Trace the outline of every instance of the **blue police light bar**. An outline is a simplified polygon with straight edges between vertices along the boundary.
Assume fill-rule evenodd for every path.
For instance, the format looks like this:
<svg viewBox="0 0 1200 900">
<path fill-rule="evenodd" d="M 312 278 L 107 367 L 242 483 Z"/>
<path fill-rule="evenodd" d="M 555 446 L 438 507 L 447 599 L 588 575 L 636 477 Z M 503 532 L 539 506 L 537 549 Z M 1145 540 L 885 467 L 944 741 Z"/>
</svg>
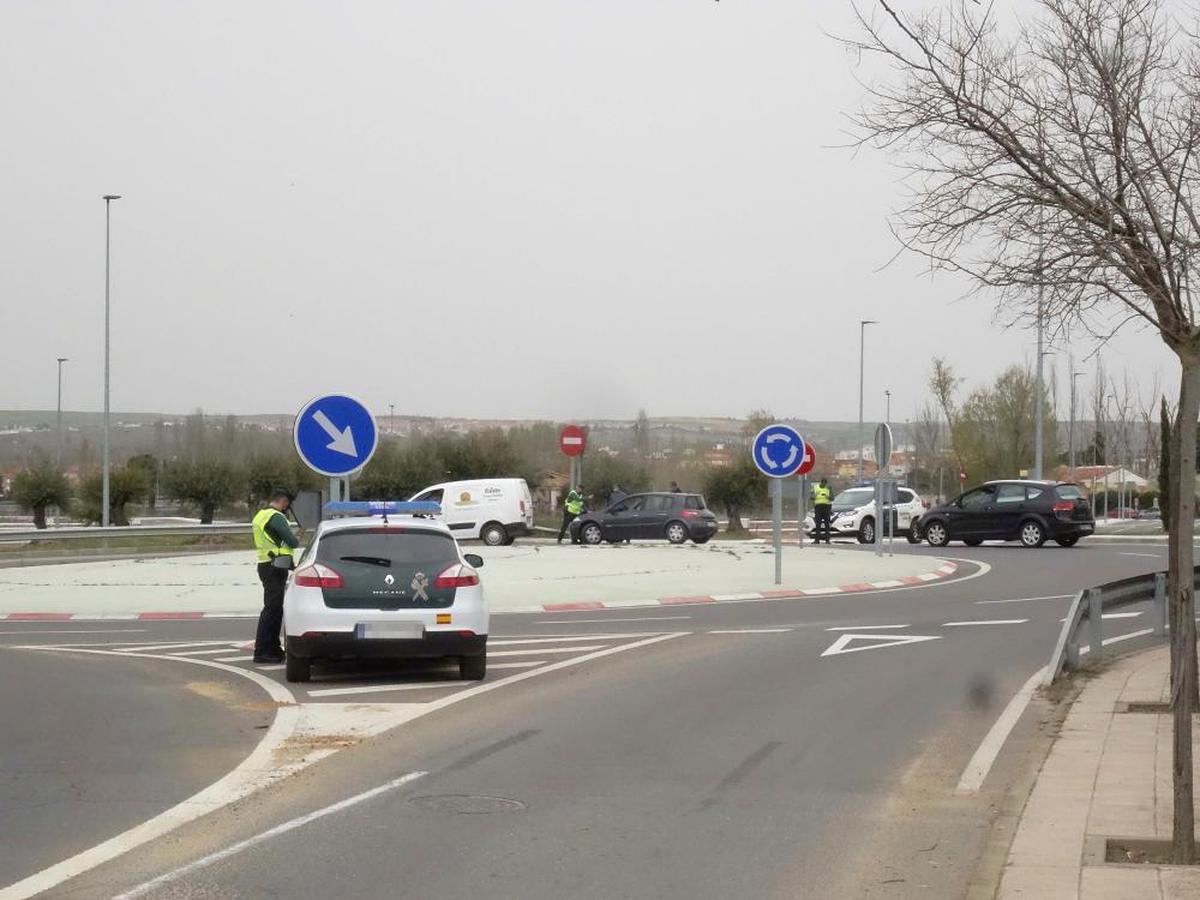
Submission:
<svg viewBox="0 0 1200 900">
<path fill-rule="evenodd" d="M 442 512 L 440 504 L 430 501 L 337 501 L 324 504 L 324 511 L 328 514 L 355 515 L 438 515 Z"/>
</svg>

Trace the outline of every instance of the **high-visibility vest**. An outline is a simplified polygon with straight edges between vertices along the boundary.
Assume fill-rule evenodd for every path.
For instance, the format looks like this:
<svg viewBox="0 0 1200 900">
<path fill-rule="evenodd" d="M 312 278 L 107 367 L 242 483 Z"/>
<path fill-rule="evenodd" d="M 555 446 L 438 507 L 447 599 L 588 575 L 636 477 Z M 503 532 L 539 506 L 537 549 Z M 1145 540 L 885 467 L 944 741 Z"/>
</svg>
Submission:
<svg viewBox="0 0 1200 900">
<path fill-rule="evenodd" d="M 266 531 L 267 524 L 276 515 L 282 514 L 271 506 L 259 511 L 252 519 L 252 530 L 257 558 L 260 563 L 269 562 L 273 556 L 293 556 L 293 549 L 284 544 L 277 543 Z"/>
<path fill-rule="evenodd" d="M 828 486 L 823 486 L 818 484 L 813 486 L 812 491 L 812 497 L 814 505 L 827 505 L 831 504 L 831 492 Z"/>
<path fill-rule="evenodd" d="M 582 495 L 573 490 L 568 493 L 565 502 L 565 508 L 568 513 L 575 515 L 579 515 L 583 510 L 584 503 Z"/>
</svg>

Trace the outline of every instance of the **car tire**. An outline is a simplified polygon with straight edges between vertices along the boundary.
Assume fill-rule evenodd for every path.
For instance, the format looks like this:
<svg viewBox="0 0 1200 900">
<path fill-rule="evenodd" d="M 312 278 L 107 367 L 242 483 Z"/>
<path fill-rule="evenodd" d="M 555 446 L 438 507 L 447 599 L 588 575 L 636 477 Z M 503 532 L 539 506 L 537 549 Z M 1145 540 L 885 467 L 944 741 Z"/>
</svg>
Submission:
<svg viewBox="0 0 1200 900">
<path fill-rule="evenodd" d="M 864 544 L 872 544 L 875 540 L 875 522 L 873 517 L 865 517 L 860 525 L 857 537 L 859 543 Z"/>
<path fill-rule="evenodd" d="M 585 544 L 594 546 L 602 543 L 604 539 L 603 530 L 600 525 L 594 522 L 588 522 L 579 531 L 580 540 Z"/>
<path fill-rule="evenodd" d="M 476 681 L 483 680 L 486 674 L 486 650 L 479 654 L 471 656 L 464 656 L 459 658 L 459 674 L 460 680 L 469 680 Z"/>
<path fill-rule="evenodd" d="M 670 521 L 665 528 L 665 534 L 668 541 L 672 544 L 676 545 L 686 543 L 689 536 L 688 530 L 686 525 L 679 521 Z"/>
<path fill-rule="evenodd" d="M 288 653 L 285 658 L 285 671 L 286 681 L 292 683 L 300 683 L 309 682 L 311 678 L 311 659 Z"/>
<path fill-rule="evenodd" d="M 499 522 L 489 522 L 481 529 L 480 536 L 483 543 L 489 546 L 502 546 L 509 542 L 507 531 Z"/>
<path fill-rule="evenodd" d="M 979 546 L 983 543 L 982 539 L 976 538 L 971 538 L 967 539 L 964 539 L 963 542 L 966 546 L 971 547 L 975 547 Z"/>
<path fill-rule="evenodd" d="M 906 538 L 908 543 L 913 545 L 920 544 L 922 540 L 919 523 L 914 520 L 910 525 L 910 527 L 906 534 Z"/>
<path fill-rule="evenodd" d="M 1019 534 L 1020 541 L 1023 546 L 1031 549 L 1040 548 L 1044 543 L 1046 539 L 1045 531 L 1042 525 L 1034 519 L 1028 519 L 1021 523 Z"/>
<path fill-rule="evenodd" d="M 1066 537 L 1056 538 L 1055 541 L 1059 546 L 1066 548 L 1070 548 L 1075 546 L 1079 540 L 1079 536 L 1074 536 L 1070 537 Z"/>
<path fill-rule="evenodd" d="M 948 531 L 946 525 L 942 522 L 936 520 L 924 527 L 924 535 L 926 540 L 930 546 L 939 548 L 947 546 L 950 540 Z"/>
</svg>

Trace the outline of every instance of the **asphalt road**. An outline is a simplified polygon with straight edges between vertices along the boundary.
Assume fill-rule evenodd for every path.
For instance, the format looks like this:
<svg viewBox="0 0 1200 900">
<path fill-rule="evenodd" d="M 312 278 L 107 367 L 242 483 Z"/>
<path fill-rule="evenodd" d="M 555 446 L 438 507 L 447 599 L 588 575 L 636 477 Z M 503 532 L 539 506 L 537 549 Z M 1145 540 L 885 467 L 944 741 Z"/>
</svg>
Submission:
<svg viewBox="0 0 1200 900">
<path fill-rule="evenodd" d="M 938 586 L 792 600 L 494 617 L 489 678 L 482 689 L 455 683 L 439 668 L 329 673 L 294 693 L 296 701 L 340 714 L 361 704 L 377 704 L 363 714 L 419 716 L 384 734 L 349 746 L 287 779 L 55 887 L 48 897 L 111 897 L 166 875 L 137 896 L 175 897 L 565 897 L 963 897 L 1007 790 L 1022 773 L 1007 753 L 976 796 L 954 795 L 963 768 L 1011 695 L 1047 660 L 1071 593 L 1091 584 L 1163 568 L 1162 547 L 1084 543 L 1076 548 L 952 547 L 940 555 L 979 562 Z M 177 803 L 240 762 L 269 718 L 266 693 L 235 671 L 252 665 L 237 658 L 252 624 L 230 620 L 160 623 L 6 624 L 0 628 L 0 717 L 23 725 L 0 732 L 0 768 L 5 800 L 0 809 L 0 883 L 8 885 Z M 1148 612 L 1108 622 L 1110 635 L 1148 627 Z M 93 653 L 16 649 L 90 642 Z M 325 808 L 379 788 L 379 792 L 325 815 Z M 73 794 L 58 787 L 70 778 L 86 787 Z M 184 661 L 233 659 L 214 668 Z M 897 553 L 933 552 L 898 544 Z M 254 673 L 281 682 L 277 669 Z"/>
</svg>

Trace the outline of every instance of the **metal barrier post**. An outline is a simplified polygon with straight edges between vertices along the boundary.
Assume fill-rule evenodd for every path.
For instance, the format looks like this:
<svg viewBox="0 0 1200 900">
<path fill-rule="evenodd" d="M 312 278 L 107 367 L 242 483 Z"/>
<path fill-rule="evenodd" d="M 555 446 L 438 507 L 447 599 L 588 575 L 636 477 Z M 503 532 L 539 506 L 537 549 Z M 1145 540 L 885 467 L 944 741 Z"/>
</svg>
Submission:
<svg viewBox="0 0 1200 900">
<path fill-rule="evenodd" d="M 1102 649 L 1102 592 L 1096 588 L 1090 588 L 1088 592 L 1089 647 L 1093 662 L 1098 660 Z"/>
<path fill-rule="evenodd" d="M 1152 603 L 1152 623 L 1154 636 L 1164 637 L 1166 633 L 1166 573 L 1156 573 L 1154 577 L 1154 591 Z"/>
<path fill-rule="evenodd" d="M 1064 669 L 1068 671 L 1075 671 L 1079 669 L 1079 643 L 1076 631 L 1068 637 L 1066 644 L 1064 658 Z"/>
</svg>

